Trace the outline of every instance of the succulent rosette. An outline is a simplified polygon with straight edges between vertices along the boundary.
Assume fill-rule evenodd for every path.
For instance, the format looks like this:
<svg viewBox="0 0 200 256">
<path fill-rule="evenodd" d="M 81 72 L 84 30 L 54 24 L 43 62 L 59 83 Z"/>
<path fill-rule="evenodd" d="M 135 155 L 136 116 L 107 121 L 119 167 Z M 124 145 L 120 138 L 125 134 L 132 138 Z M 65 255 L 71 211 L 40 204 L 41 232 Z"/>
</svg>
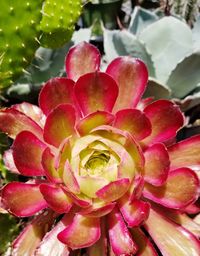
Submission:
<svg viewBox="0 0 200 256">
<path fill-rule="evenodd" d="M 66 77 L 53 78 L 44 85 L 39 96 L 39 107 L 25 102 L 0 111 L 0 129 L 13 139 L 13 145 L 3 156 L 6 167 L 17 174 L 25 176 L 24 182 L 18 181 L 7 184 L 1 190 L 1 207 L 17 217 L 33 217 L 13 243 L 12 255 L 79 255 L 83 253 L 90 256 L 123 255 L 162 255 L 195 256 L 200 255 L 200 246 L 198 238 L 200 234 L 199 224 L 187 214 L 189 213 L 198 214 L 200 208 L 198 203 L 199 189 L 198 171 L 200 167 L 200 136 L 195 136 L 183 141 L 176 143 L 176 132 L 184 126 L 184 117 L 178 106 L 171 101 L 165 100 L 141 99 L 146 87 L 148 76 L 147 68 L 141 60 L 130 57 L 120 57 L 112 61 L 108 66 L 106 72 L 100 72 L 100 54 L 94 46 L 84 42 L 70 49 L 66 59 Z"/>
</svg>

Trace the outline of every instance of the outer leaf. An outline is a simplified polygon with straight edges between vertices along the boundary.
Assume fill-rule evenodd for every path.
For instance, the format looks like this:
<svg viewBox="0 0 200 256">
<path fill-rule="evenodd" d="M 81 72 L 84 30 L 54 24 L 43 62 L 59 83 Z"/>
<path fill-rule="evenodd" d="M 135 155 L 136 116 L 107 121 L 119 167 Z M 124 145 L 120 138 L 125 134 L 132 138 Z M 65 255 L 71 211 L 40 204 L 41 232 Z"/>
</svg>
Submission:
<svg viewBox="0 0 200 256">
<path fill-rule="evenodd" d="M 186 58 L 181 62 L 178 64 L 169 77 L 169 78 L 166 83 L 171 88 L 173 96 L 181 98 L 185 96 L 189 93 L 194 89 L 195 89 L 200 82 L 200 74 L 199 70 L 200 64 L 200 53 L 199 51 L 197 52 L 192 54 Z"/>
<path fill-rule="evenodd" d="M 139 37 L 139 38 L 145 45 L 148 51 L 152 56 L 153 61 L 156 69 L 156 76 L 161 82 L 165 83 L 171 72 L 176 66 L 178 62 L 184 58 L 188 54 L 192 51 L 192 33 L 190 29 L 186 24 L 175 18 L 171 16 L 172 17 L 165 17 L 154 23 L 143 30 Z"/>
<path fill-rule="evenodd" d="M 175 255 L 178 256 L 188 256 L 190 255 L 195 256 L 199 256 L 200 248 L 200 244 L 197 238 L 194 236 L 189 232 L 180 226 L 168 220 L 163 216 L 152 210 L 151 209 L 150 214 L 150 215 L 148 219 L 145 224 L 146 228 L 147 226 L 148 231 L 160 250 L 163 256 Z"/>
<path fill-rule="evenodd" d="M 192 30 L 192 31 L 194 46 L 194 50 L 200 49 L 200 32 L 199 34 L 200 28 L 200 16 L 198 16 L 198 17 L 195 23 L 194 22 L 194 26 Z"/>
<path fill-rule="evenodd" d="M 155 76 L 155 72 L 152 60 L 150 55 L 147 51 L 145 47 L 142 42 L 133 35 L 127 31 L 125 30 L 120 31 L 118 30 L 108 31 L 110 30 L 105 30 L 104 33 L 104 46 L 106 57 L 107 58 L 109 62 L 119 56 L 130 56 L 134 57 L 139 58 L 144 61 L 148 68 L 148 70 L 151 76 Z"/>
</svg>

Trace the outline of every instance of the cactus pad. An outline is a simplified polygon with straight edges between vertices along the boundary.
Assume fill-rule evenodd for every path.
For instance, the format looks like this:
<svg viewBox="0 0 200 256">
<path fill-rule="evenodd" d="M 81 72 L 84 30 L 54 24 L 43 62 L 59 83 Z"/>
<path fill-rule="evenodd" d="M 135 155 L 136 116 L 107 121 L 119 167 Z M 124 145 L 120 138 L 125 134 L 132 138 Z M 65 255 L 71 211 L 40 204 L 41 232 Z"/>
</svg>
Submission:
<svg viewBox="0 0 200 256">
<path fill-rule="evenodd" d="M 0 24 L 0 89 L 4 88 L 10 85 L 19 75 L 23 73 L 24 68 L 25 68 L 29 65 L 30 61 L 34 55 L 34 53 L 38 46 L 37 38 L 38 36 L 37 25 L 41 18 L 41 14 L 42 0 L 29 0 L 25 1 L 17 0 L 8 0 L 4 1 L 1 1 Z"/>
<path fill-rule="evenodd" d="M 77 21 L 81 13 L 82 7 L 82 0 L 46 0 L 44 3 L 42 12 L 43 16 L 41 21 L 40 26 L 42 33 L 40 40 L 42 45 L 49 48 L 55 48 L 63 46 L 65 43 L 69 41 L 71 37 L 74 30 L 74 25 Z"/>
</svg>

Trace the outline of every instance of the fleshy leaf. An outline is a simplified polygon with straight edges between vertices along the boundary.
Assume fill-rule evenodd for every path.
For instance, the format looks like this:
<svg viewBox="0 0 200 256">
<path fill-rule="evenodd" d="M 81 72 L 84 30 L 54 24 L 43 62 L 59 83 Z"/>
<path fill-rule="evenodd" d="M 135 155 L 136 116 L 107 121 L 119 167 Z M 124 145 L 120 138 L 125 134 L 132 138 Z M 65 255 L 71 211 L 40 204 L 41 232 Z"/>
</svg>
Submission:
<svg viewBox="0 0 200 256">
<path fill-rule="evenodd" d="M 100 239 L 100 222 L 99 218 L 92 218 L 81 216 L 83 215 L 76 214 L 72 222 L 68 227 L 58 234 L 58 238 L 60 241 L 68 246 L 73 249 L 77 249 L 91 246 L 93 244 Z M 81 231 L 81 236 L 80 234 Z"/>
<path fill-rule="evenodd" d="M 193 202 L 197 199 L 199 195 L 198 191 L 199 187 L 199 180 L 197 176 L 191 169 L 187 168 L 179 168 L 169 173 L 168 178 L 165 184 L 159 187 L 156 187 L 150 184 L 145 183 L 145 187 L 143 192 L 144 196 L 152 200 L 169 208 L 173 208 L 178 209 L 182 208 Z"/>
<path fill-rule="evenodd" d="M 175 144 L 168 148 L 169 155 L 171 164 L 171 168 L 173 169 L 181 167 L 188 167 L 196 169 L 200 169 L 200 157 L 199 159 L 200 151 L 200 136 L 198 135 L 185 140 L 178 142 L 180 143 Z"/>
<path fill-rule="evenodd" d="M 33 120 L 39 125 L 42 127 L 44 126 L 45 118 L 45 116 L 42 111 L 38 106 L 31 104 L 27 102 L 22 102 L 24 103 L 17 104 L 13 106 L 13 108 L 23 113 L 27 116 Z"/>
<path fill-rule="evenodd" d="M 41 163 L 42 159 L 42 154 L 46 147 L 46 145 L 41 141 L 32 133 L 28 131 L 22 131 L 22 132 L 18 134 L 12 146 L 14 162 L 18 170 L 22 175 L 29 176 L 40 176 L 44 175 L 44 171 Z"/>
<path fill-rule="evenodd" d="M 20 174 L 14 162 L 13 155 L 13 150 L 11 149 L 7 150 L 6 150 L 3 155 L 3 161 L 6 168 L 12 172 L 18 174 Z"/>
<path fill-rule="evenodd" d="M 34 255 L 36 249 L 39 244 L 52 225 L 55 217 L 53 212 L 51 211 L 47 211 L 43 213 L 42 213 L 35 218 L 32 222 L 27 225 L 13 243 L 12 248 L 13 248 L 12 253 L 13 256 L 24 255 Z"/>
<path fill-rule="evenodd" d="M 138 199 L 135 199 L 130 202 L 129 203 L 129 199 L 127 195 L 126 195 L 121 198 L 120 198 L 118 202 L 119 208 L 123 216 L 129 227 L 135 227 L 141 225 L 148 217 L 150 208 L 150 204 L 146 202 L 144 202 Z"/>
<path fill-rule="evenodd" d="M 95 72 L 93 73 L 88 73 L 84 75 L 79 78 L 75 85 L 75 95 L 78 103 L 82 112 L 83 116 L 99 110 L 102 111 L 106 111 L 111 112 L 117 98 L 118 94 L 118 88 L 116 82 L 108 74 L 101 72 Z"/>
<path fill-rule="evenodd" d="M 82 211 L 78 212 L 82 215 L 90 217 L 101 217 L 105 215 L 106 215 L 112 211 L 115 206 L 115 203 L 108 203 L 110 204 L 105 204 L 101 206 L 97 207 L 92 206 L 88 208 L 84 209 Z"/>
<path fill-rule="evenodd" d="M 66 160 L 66 161 L 63 174 L 63 181 L 67 189 L 73 193 L 79 194 L 80 192 L 80 187 L 74 174 L 72 170 L 68 160 Z"/>
<path fill-rule="evenodd" d="M 170 139 L 174 137 L 179 129 L 183 126 L 184 122 L 184 120 L 183 115 L 179 109 L 179 107 L 172 102 L 167 100 L 159 100 L 154 102 L 147 106 L 144 110 L 144 112 L 149 119 L 151 123 L 152 127 L 152 131 L 151 135 L 142 141 L 146 144 L 152 144 L 158 142 L 162 142 Z"/>
<path fill-rule="evenodd" d="M 56 225 L 51 231 L 46 234 L 37 248 L 35 252 L 35 256 L 42 256 L 46 255 L 51 256 L 69 256 L 69 250 L 67 246 L 60 242 L 57 238 L 58 233 L 59 233 L 65 228 L 69 225 L 72 220 L 74 215 L 70 212 L 71 213 L 66 214 Z"/>
<path fill-rule="evenodd" d="M 71 48 L 66 58 L 65 65 L 66 63 L 66 70 L 67 76 L 71 79 L 75 81 L 81 76 L 87 73 L 98 71 L 100 66 L 100 60 L 101 56 L 100 53 L 97 48 L 90 44 L 85 42 L 81 42 L 80 44 Z"/>
<path fill-rule="evenodd" d="M 12 108 L 7 108 L 9 109 L 1 109 L 0 112 L 0 128 L 2 132 L 9 134 L 7 135 L 13 139 L 15 139 L 16 135 L 20 133 L 22 131 L 27 130 L 25 131 L 30 131 L 37 136 L 39 137 L 37 138 L 42 138 L 42 130 L 40 126 L 27 116 L 21 112 L 17 110 Z"/>
<path fill-rule="evenodd" d="M 121 197 L 127 191 L 130 184 L 130 183 L 129 179 L 125 178 L 124 179 L 120 179 L 109 183 L 109 184 L 104 186 L 103 188 L 99 189 L 96 193 L 97 197 L 101 199 L 106 202 L 109 202 L 114 201 Z"/>
<path fill-rule="evenodd" d="M 60 104 L 73 104 L 73 89 L 74 83 L 72 80 L 62 77 L 56 77 L 58 78 L 53 78 L 46 82 L 41 91 L 39 97 L 39 103 L 40 107 L 44 113 L 46 115 L 47 115 L 55 108 Z"/>
<path fill-rule="evenodd" d="M 46 142 L 55 146 L 55 147 L 59 147 L 60 143 L 66 138 L 71 135 L 75 133 L 74 128 L 76 116 L 75 118 L 75 111 L 73 107 L 71 105 L 67 104 L 60 104 L 54 109 L 50 113 L 47 117 L 47 118 L 44 129 L 44 138 Z"/>
<path fill-rule="evenodd" d="M 147 117 L 139 110 L 135 109 L 124 109 L 117 112 L 116 115 L 113 125 L 114 126 L 122 130 L 126 130 L 138 140 L 142 140 L 143 139 L 151 134 L 151 124 Z"/>
<path fill-rule="evenodd" d="M 126 108 L 134 108 L 138 103 L 141 98 L 144 91 L 146 87 L 148 76 L 148 72 L 146 67 L 144 63 L 138 59 L 137 59 L 130 57 L 118 57 L 109 64 L 107 68 L 106 72 L 114 78 L 117 83 L 119 87 L 119 95 L 116 102 L 114 110 L 115 112 L 118 110 Z"/>
<path fill-rule="evenodd" d="M 54 156 L 51 151 L 50 148 L 47 147 L 44 151 L 42 157 L 42 164 L 44 171 L 44 173 L 47 178 L 50 182 L 57 183 L 62 183 L 62 180 L 57 170 L 55 169 Z"/>
<path fill-rule="evenodd" d="M 111 114 L 107 112 L 103 111 L 98 111 L 93 113 L 92 113 L 80 120 L 77 125 L 76 128 L 81 136 L 85 135 L 90 132 L 90 131 L 96 127 L 97 127 L 101 125 L 107 125 L 111 124 L 114 119 L 114 116 Z"/>
<path fill-rule="evenodd" d="M 126 226 L 120 213 L 115 208 L 108 216 L 108 223 L 107 221 L 108 227 L 108 231 L 110 242 L 112 249 L 116 256 L 117 255 L 126 255 L 135 254 L 137 250 L 137 246 L 136 245 L 132 239 L 127 227 Z"/>
<path fill-rule="evenodd" d="M 144 178 L 146 182 L 150 183 L 155 186 L 160 186 L 164 184 L 167 179 L 168 175 L 169 167 L 170 164 L 169 157 L 166 147 L 162 144 L 158 143 L 153 145 L 146 150 L 144 154 L 145 158 L 145 167 Z"/>
<path fill-rule="evenodd" d="M 50 207 L 51 208 L 55 211 L 59 213 L 68 213 L 72 206 L 72 201 L 62 189 L 62 188 L 53 184 L 41 184 L 40 187 L 40 191 L 42 194 L 44 198 Z"/>
<path fill-rule="evenodd" d="M 173 255 L 182 256 L 187 256 L 189 255 L 198 256 L 200 251 L 200 243 L 197 238 L 188 231 L 179 225 L 175 224 L 175 223 L 168 220 L 162 215 L 151 209 L 149 217 L 145 223 L 145 226 L 156 244 L 160 250 L 163 256 Z"/>
<path fill-rule="evenodd" d="M 39 190 L 39 185 L 37 184 L 30 184 L 18 182 L 12 182 L 3 187 L 2 192 L 2 199 L 3 203 L 8 211 L 17 216 L 22 217 L 26 217 L 31 216 L 43 209 L 47 207 L 47 204 Z"/>
</svg>

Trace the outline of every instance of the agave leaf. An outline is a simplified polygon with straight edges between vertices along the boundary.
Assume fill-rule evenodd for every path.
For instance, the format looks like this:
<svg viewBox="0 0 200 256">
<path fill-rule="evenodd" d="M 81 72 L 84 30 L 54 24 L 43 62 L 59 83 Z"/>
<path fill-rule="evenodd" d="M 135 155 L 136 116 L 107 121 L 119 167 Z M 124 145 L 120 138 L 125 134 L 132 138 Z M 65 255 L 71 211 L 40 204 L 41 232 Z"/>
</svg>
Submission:
<svg viewBox="0 0 200 256">
<path fill-rule="evenodd" d="M 187 57 L 181 62 L 178 64 L 171 74 L 166 84 L 170 87 L 172 91 L 172 96 L 180 98 L 184 97 L 193 90 L 195 89 L 200 82 L 200 51 L 195 53 L 194 53 Z"/>
<path fill-rule="evenodd" d="M 91 28 L 84 28 L 82 29 L 77 30 L 79 31 L 75 31 L 72 37 L 72 41 L 73 41 L 75 45 L 83 41 L 83 40 L 87 42 L 89 42 L 91 36 L 92 30 Z"/>
<path fill-rule="evenodd" d="M 107 60 L 110 62 L 111 61 L 115 58 L 119 56 L 125 56 L 129 55 L 130 56 L 139 58 L 145 62 L 145 63 L 148 67 L 149 72 L 151 76 L 154 76 L 155 70 L 154 72 L 154 67 L 152 62 L 151 57 L 145 48 L 145 46 L 133 35 L 129 32 L 125 30 L 119 31 L 121 30 L 115 30 L 111 31 L 105 29 L 104 32 L 104 48 Z"/>
<path fill-rule="evenodd" d="M 194 26 L 192 30 L 193 42 L 194 51 L 198 49 L 200 49 L 200 16 L 199 16 L 194 24 Z"/>
<path fill-rule="evenodd" d="M 148 85 L 143 97 L 145 98 L 148 97 L 154 97 L 154 99 L 167 98 L 169 98 L 171 93 L 171 90 L 167 87 L 161 83 L 157 80 L 153 78 L 150 77 L 148 81 Z"/>
<path fill-rule="evenodd" d="M 149 11 L 145 9 L 138 6 L 135 6 L 135 7 L 132 14 L 131 13 L 131 18 L 128 30 L 129 30 L 130 33 L 137 35 L 145 28 L 149 25 L 153 23 L 158 20 L 158 16 L 152 12 Z"/>
<path fill-rule="evenodd" d="M 145 45 L 148 51 L 152 56 L 153 61 L 156 69 L 156 78 L 160 81 L 165 84 L 171 72 L 176 66 L 178 62 L 179 62 L 192 52 L 192 33 L 189 27 L 183 22 L 173 17 L 165 17 L 150 25 L 145 29 L 142 32 L 139 36 L 139 38 Z"/>
</svg>

